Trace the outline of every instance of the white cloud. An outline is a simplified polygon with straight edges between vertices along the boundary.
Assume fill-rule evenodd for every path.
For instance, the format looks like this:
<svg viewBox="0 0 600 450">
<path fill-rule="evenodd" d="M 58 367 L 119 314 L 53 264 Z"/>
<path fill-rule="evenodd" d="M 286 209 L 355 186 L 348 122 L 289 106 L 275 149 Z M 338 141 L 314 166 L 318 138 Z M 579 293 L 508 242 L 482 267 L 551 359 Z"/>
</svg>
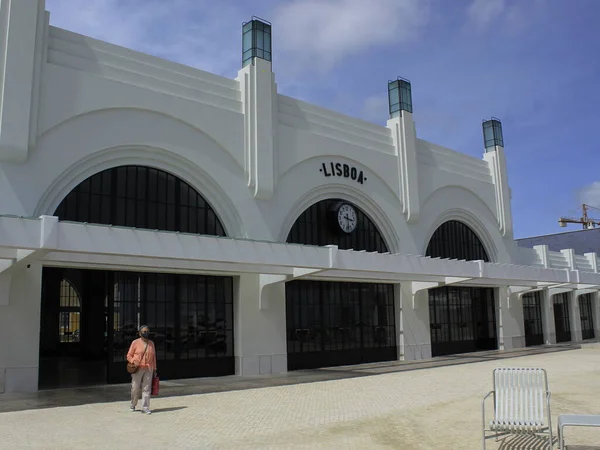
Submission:
<svg viewBox="0 0 600 450">
<path fill-rule="evenodd" d="M 361 117 L 365 120 L 375 122 L 380 122 L 385 121 L 388 117 L 389 113 L 388 104 L 388 100 L 387 96 L 383 95 L 375 95 L 373 96 L 367 97 L 363 104 L 362 112 Z"/>
<path fill-rule="evenodd" d="M 467 15 L 470 23 L 474 24 L 477 28 L 482 29 L 488 25 L 492 20 L 499 17 L 504 12 L 506 5 L 505 0 L 474 0 L 467 10 Z"/>
<path fill-rule="evenodd" d="M 289 54 L 289 58 L 293 58 L 297 69 L 308 64 L 323 70 L 328 70 L 348 56 L 355 55 L 377 46 L 392 44 L 400 44 L 414 38 L 427 22 L 429 14 L 429 2 L 424 0 L 293 0 L 280 5 L 275 11 L 273 22 L 278 49 Z"/>
<path fill-rule="evenodd" d="M 46 8 L 50 13 L 50 24 L 55 26 L 129 48 L 216 73 L 233 76 L 240 65 L 240 37 L 243 14 L 238 8 L 218 2 L 201 0 L 47 0 Z"/>
<path fill-rule="evenodd" d="M 600 181 L 596 181 L 591 184 L 584 187 L 579 191 L 579 198 L 581 202 L 595 207 L 600 207 Z"/>
</svg>

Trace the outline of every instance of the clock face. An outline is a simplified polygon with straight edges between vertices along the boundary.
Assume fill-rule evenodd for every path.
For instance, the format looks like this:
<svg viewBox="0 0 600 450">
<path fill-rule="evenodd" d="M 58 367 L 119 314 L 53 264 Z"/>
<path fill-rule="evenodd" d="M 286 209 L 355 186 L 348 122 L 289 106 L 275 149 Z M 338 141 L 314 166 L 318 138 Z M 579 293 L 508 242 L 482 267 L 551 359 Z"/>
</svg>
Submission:
<svg viewBox="0 0 600 450">
<path fill-rule="evenodd" d="M 337 212 L 337 220 L 340 227 L 343 232 L 347 233 L 352 233 L 356 229 L 357 223 L 357 215 L 355 209 L 349 204 L 342 204 L 339 208 Z"/>
</svg>

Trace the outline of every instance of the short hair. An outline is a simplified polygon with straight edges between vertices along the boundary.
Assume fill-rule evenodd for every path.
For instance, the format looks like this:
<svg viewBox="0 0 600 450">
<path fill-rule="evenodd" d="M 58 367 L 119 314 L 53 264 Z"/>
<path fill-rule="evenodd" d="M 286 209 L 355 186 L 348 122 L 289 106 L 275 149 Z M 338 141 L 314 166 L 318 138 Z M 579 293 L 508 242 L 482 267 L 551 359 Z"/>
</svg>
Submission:
<svg viewBox="0 0 600 450">
<path fill-rule="evenodd" d="M 149 331 L 150 329 L 150 327 L 146 325 L 143 325 L 139 327 L 138 330 L 140 333 L 144 328 L 148 328 Z"/>
</svg>

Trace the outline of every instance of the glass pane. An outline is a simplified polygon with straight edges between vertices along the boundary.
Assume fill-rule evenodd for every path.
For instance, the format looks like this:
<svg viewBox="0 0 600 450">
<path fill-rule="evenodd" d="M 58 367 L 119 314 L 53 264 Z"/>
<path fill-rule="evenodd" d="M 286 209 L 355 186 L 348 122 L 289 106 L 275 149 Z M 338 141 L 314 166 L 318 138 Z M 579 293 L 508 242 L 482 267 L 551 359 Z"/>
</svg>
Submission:
<svg viewBox="0 0 600 450">
<path fill-rule="evenodd" d="M 223 227 L 213 209 L 196 190 L 183 181 L 166 172 L 151 168 L 134 166 L 120 166 L 94 175 L 77 186 L 61 203 L 54 212 L 60 220 L 64 220 L 170 231 L 179 231 L 197 233 L 201 231 L 206 234 L 225 235 Z"/>
<path fill-rule="evenodd" d="M 389 101 L 391 106 L 396 105 L 400 103 L 400 97 L 399 90 L 396 86 L 395 88 L 389 90 Z"/>
<path fill-rule="evenodd" d="M 253 33 L 249 32 L 243 35 L 243 49 L 244 57 L 246 57 L 247 53 L 251 50 L 252 46 L 252 34 Z"/>
<path fill-rule="evenodd" d="M 264 38 L 263 40 L 264 33 L 261 31 L 257 31 L 256 34 L 257 42 L 256 40 L 256 45 L 257 49 L 262 50 L 264 50 Z"/>
</svg>

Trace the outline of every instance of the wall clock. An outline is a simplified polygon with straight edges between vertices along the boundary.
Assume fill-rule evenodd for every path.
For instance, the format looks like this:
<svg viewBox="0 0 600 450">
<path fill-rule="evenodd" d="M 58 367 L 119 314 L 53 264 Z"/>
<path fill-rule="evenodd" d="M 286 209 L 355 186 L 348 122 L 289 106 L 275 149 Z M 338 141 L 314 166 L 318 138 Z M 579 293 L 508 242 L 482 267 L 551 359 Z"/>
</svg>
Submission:
<svg viewBox="0 0 600 450">
<path fill-rule="evenodd" d="M 347 203 L 340 203 L 336 209 L 335 216 L 339 227 L 343 232 L 349 234 L 356 230 L 357 224 L 357 214 L 355 208 L 351 205 Z"/>
</svg>

